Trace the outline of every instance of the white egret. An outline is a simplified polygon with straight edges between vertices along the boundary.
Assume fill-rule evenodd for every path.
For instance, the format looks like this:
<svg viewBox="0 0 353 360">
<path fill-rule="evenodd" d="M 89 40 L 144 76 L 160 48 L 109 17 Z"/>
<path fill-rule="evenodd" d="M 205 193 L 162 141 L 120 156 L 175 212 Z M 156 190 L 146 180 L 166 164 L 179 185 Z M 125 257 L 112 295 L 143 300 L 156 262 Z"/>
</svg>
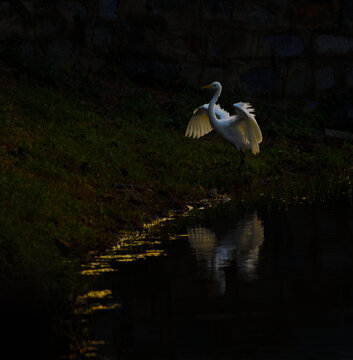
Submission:
<svg viewBox="0 0 353 360">
<path fill-rule="evenodd" d="M 189 243 L 198 262 L 203 268 L 207 266 L 207 271 L 212 273 L 213 279 L 217 281 L 220 293 L 224 294 L 226 287 L 226 279 L 224 270 L 231 265 L 235 259 L 238 275 L 244 279 L 249 280 L 253 280 L 257 278 L 258 266 L 260 253 L 264 240 L 264 227 L 263 222 L 256 212 L 238 221 L 234 227 L 227 229 L 229 230 L 216 233 L 207 227 L 198 226 L 187 229 Z"/>
<path fill-rule="evenodd" d="M 233 117 L 216 103 L 222 91 L 222 87 L 220 83 L 216 81 L 208 85 L 201 88 L 202 89 L 212 88 L 216 91 L 209 104 L 205 104 L 194 110 L 194 112 L 187 126 L 185 136 L 195 138 L 199 138 L 205 135 L 214 129 L 218 133 L 237 148 L 241 154 L 241 159 L 240 168 L 244 162 L 244 155 L 243 150 L 250 150 L 254 155 L 259 152 L 259 145 L 262 141 L 262 134 L 255 118 L 254 110 L 250 104 L 241 102 L 233 104 L 236 113 Z"/>
</svg>

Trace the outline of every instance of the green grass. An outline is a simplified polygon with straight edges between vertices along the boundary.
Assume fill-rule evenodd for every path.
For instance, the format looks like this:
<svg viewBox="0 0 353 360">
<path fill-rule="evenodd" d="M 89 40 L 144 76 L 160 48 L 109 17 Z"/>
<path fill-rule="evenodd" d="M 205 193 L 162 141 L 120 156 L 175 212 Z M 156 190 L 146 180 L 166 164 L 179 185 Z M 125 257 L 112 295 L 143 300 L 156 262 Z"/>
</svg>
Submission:
<svg viewBox="0 0 353 360">
<path fill-rule="evenodd" d="M 198 140 L 184 138 L 185 127 L 195 107 L 208 101 L 209 94 L 182 85 L 174 89 L 158 89 L 132 83 L 113 69 L 107 69 L 105 73 L 97 75 L 51 69 L 40 72 L 36 69 L 26 67 L 18 70 L 0 90 L 0 283 L 9 298 L 18 298 L 30 292 L 33 299 L 56 304 L 55 309 L 65 305 L 73 292 L 81 292 L 76 274 L 80 264 L 92 250 L 103 249 L 117 239 L 120 231 L 134 230 L 171 209 L 182 208 L 190 201 L 197 201 L 205 197 L 206 190 L 214 187 L 244 201 L 266 196 L 279 198 L 312 193 L 319 188 L 325 191 L 341 184 L 351 189 L 353 144 L 324 138 L 320 131 L 321 115 L 282 113 L 256 106 L 258 121 L 264 132 L 264 141 L 257 157 L 247 153 L 245 167 L 240 174 L 237 170 L 240 158 L 236 150 L 212 133 Z"/>
</svg>

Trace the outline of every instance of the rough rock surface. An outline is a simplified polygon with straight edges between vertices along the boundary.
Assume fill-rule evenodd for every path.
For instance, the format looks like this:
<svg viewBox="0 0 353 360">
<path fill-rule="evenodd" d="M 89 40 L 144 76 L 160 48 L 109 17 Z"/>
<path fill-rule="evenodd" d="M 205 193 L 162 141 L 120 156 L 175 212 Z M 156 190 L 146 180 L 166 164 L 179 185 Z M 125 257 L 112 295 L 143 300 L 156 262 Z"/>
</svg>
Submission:
<svg viewBox="0 0 353 360">
<path fill-rule="evenodd" d="M 0 1 L 0 51 L 4 54 L 11 52 L 36 61 L 49 61 L 68 66 L 76 63 L 94 69 L 108 62 L 118 63 L 134 77 L 173 83 L 183 79 L 197 86 L 213 80 L 221 80 L 224 85 L 248 96 L 257 96 L 280 100 L 304 98 L 307 102 L 320 101 L 337 92 L 352 90 L 353 84 L 353 0 L 329 0 L 324 2 L 316 0 L 250 0 L 246 2 L 230 0 L 59 0 L 48 1 L 38 0 Z"/>
</svg>

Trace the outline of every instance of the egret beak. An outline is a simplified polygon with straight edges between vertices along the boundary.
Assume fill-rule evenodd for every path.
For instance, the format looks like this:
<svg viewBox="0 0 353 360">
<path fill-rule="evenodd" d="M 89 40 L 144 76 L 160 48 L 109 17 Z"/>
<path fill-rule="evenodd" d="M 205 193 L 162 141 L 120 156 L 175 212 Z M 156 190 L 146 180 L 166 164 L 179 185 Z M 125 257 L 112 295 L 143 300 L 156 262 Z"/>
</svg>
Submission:
<svg viewBox="0 0 353 360">
<path fill-rule="evenodd" d="M 202 86 L 201 89 L 207 89 L 212 87 L 214 85 L 212 84 L 208 84 L 210 85 Z"/>
</svg>

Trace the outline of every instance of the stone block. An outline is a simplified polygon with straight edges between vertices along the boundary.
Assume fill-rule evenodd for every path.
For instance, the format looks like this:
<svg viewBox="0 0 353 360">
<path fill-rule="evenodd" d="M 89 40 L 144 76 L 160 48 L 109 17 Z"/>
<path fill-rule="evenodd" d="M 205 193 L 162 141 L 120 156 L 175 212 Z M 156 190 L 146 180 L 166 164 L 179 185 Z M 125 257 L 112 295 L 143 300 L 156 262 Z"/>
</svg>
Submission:
<svg viewBox="0 0 353 360">
<path fill-rule="evenodd" d="M 256 67 L 249 70 L 242 75 L 240 79 L 240 85 L 243 90 L 249 93 L 254 94 L 271 94 L 275 92 L 277 83 L 279 78 L 279 74 L 276 70 L 272 68 L 262 67 Z"/>
<path fill-rule="evenodd" d="M 327 90 L 333 87 L 335 83 L 335 79 L 334 68 L 331 66 L 325 66 L 323 67 L 322 67 L 316 71 L 316 85 L 319 90 Z"/>
<path fill-rule="evenodd" d="M 234 7 L 234 1 L 230 0 L 204 0 L 203 4 L 204 4 L 207 14 L 211 16 L 214 20 L 215 17 L 220 18 L 224 18 L 231 19 L 233 15 Z"/>
<path fill-rule="evenodd" d="M 290 10 L 288 12 L 288 18 L 292 24 L 296 24 L 301 25 L 309 29 L 316 28 L 320 28 L 327 27 L 331 26 L 333 21 L 334 17 L 329 1 L 321 1 L 313 0 L 315 1 L 305 0 L 296 0 L 291 2 Z"/>
<path fill-rule="evenodd" d="M 273 4 L 278 7 L 283 8 L 287 8 L 289 3 L 289 0 L 272 0 L 268 1 L 268 2 Z"/>
<path fill-rule="evenodd" d="M 180 79 L 181 69 L 180 65 L 176 63 L 168 63 L 157 60 L 147 59 L 143 61 L 137 61 L 133 58 L 129 58 L 126 63 L 126 68 L 129 74 L 136 79 L 148 81 L 148 82 L 155 81 L 166 84 L 172 83 Z"/>
<path fill-rule="evenodd" d="M 0 40 L 10 40 L 19 39 L 25 35 L 25 32 L 23 28 L 23 24 L 20 15 L 17 15 L 9 17 L 2 19 L 0 19 Z"/>
<path fill-rule="evenodd" d="M 229 57 L 237 58 L 241 57 L 248 58 L 255 58 L 263 56 L 262 44 L 263 38 L 262 33 L 257 30 L 248 30 L 242 28 L 237 31 L 229 41 L 229 46 L 227 43 L 223 46 L 227 51 Z"/>
<path fill-rule="evenodd" d="M 82 6 L 82 4 L 77 1 L 58 1 L 56 5 L 58 11 L 66 17 L 70 17 L 71 19 L 75 16 L 79 18 L 84 18 L 87 16 L 87 12 L 86 8 Z"/>
<path fill-rule="evenodd" d="M 118 18 L 118 16 L 117 11 L 120 0 L 99 0 L 99 16 L 104 19 L 107 20 L 111 21 L 119 19 Z"/>
<path fill-rule="evenodd" d="M 329 55 L 344 55 L 349 53 L 353 51 L 353 39 L 347 37 L 328 34 L 319 35 L 316 40 L 317 47 L 320 54 Z"/>
<path fill-rule="evenodd" d="M 252 4 L 253 10 L 248 14 L 248 18 L 251 23 L 259 25 L 273 25 L 275 22 L 275 18 L 273 14 L 267 9 L 263 7 L 259 6 L 254 3 Z"/>
<path fill-rule="evenodd" d="M 174 10 L 177 8 L 184 6 L 187 1 L 188 0 L 146 0 L 145 2 L 145 6 L 146 10 L 151 11 L 155 14 L 160 14 L 161 12 Z"/>
<path fill-rule="evenodd" d="M 135 14 L 129 18 L 129 25 L 132 26 L 138 27 L 144 29 L 151 29 L 158 32 L 163 33 L 165 33 L 168 29 L 168 24 L 164 16 L 146 13 L 144 14 Z"/>
<path fill-rule="evenodd" d="M 320 107 L 321 103 L 317 101 L 310 101 L 306 103 L 303 109 L 304 111 L 308 113 L 316 111 Z"/>
<path fill-rule="evenodd" d="M 36 36 L 42 37 L 46 37 L 51 36 L 56 33 L 57 33 L 59 29 L 58 25 L 54 23 L 49 19 L 44 19 L 40 21 L 39 20 L 35 27 L 35 32 Z"/>
<path fill-rule="evenodd" d="M 77 32 L 78 28 L 83 28 L 83 24 L 87 21 L 88 17 L 88 13 L 86 8 L 81 5 L 78 1 L 59 1 L 56 6 L 58 12 L 65 21 L 67 29 L 70 31 L 74 31 Z M 80 34 L 81 39 L 84 38 L 84 34 Z"/>
<path fill-rule="evenodd" d="M 302 40 L 299 36 L 291 35 L 272 35 L 265 38 L 263 42 L 263 46 L 264 50 L 267 55 L 273 55 L 278 56 L 291 57 L 298 56 L 302 54 L 304 50 L 304 45 Z"/>
<path fill-rule="evenodd" d="M 111 47 L 113 39 L 113 34 L 112 29 L 106 28 L 96 28 L 88 32 L 88 40 L 90 44 L 94 47 L 101 48 L 107 48 Z"/>
<path fill-rule="evenodd" d="M 186 50 L 186 52 L 192 55 L 196 55 L 200 53 L 202 49 L 202 39 L 195 37 L 187 37 L 182 39 L 183 45 Z"/>
<path fill-rule="evenodd" d="M 207 41 L 208 48 L 207 52 L 210 61 L 215 62 L 222 62 L 227 59 L 237 57 L 239 56 L 239 48 L 237 40 L 232 31 L 229 31 L 228 27 L 223 26 L 219 26 L 214 29 L 212 36 L 208 36 Z M 201 40 L 200 46 L 201 48 L 201 53 L 205 50 Z"/>
<path fill-rule="evenodd" d="M 222 68 L 208 67 L 207 69 L 206 67 L 200 77 L 200 79 L 201 83 L 205 85 L 209 84 L 214 81 L 218 81 L 222 83 L 224 82 L 224 72 Z"/>
<path fill-rule="evenodd" d="M 286 86 L 286 93 L 289 95 L 296 96 L 303 95 L 305 92 L 307 86 L 308 80 L 309 75 L 307 71 L 295 71 L 290 76 Z"/>
<path fill-rule="evenodd" d="M 132 47 L 136 47 L 137 45 L 141 45 L 145 44 L 145 36 L 146 30 L 142 27 L 135 26 L 131 26 L 130 25 L 129 30 L 125 35 L 125 36 L 127 43 L 132 45 L 129 50 L 131 50 Z"/>
<path fill-rule="evenodd" d="M 170 39 L 165 39 L 161 44 L 158 49 L 159 52 L 165 57 L 170 56 L 178 61 L 181 60 L 185 60 L 186 54 L 189 54 L 186 56 L 192 57 L 193 55 L 189 53 L 188 52 L 184 45 L 183 39 L 177 38 L 172 41 L 168 40 Z"/>
<path fill-rule="evenodd" d="M 20 46 L 20 50 L 21 54 L 24 58 L 32 60 L 35 59 L 36 53 L 33 43 L 29 42 L 26 42 L 21 45 Z"/>
</svg>

